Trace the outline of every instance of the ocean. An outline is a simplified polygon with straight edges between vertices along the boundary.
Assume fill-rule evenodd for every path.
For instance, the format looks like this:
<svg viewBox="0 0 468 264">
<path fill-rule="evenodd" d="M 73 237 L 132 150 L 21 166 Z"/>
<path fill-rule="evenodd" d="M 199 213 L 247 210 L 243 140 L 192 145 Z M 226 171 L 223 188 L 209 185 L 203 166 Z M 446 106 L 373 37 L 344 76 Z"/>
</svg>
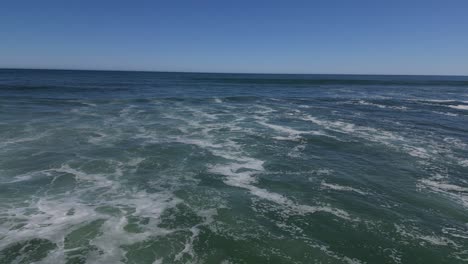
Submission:
<svg viewBox="0 0 468 264">
<path fill-rule="evenodd" d="M 279 263 L 467 263 L 468 257 L 468 77 L 347 75 L 285 75 L 29 70 L 6 70 L 0 70 L 0 263 Z"/>
</svg>

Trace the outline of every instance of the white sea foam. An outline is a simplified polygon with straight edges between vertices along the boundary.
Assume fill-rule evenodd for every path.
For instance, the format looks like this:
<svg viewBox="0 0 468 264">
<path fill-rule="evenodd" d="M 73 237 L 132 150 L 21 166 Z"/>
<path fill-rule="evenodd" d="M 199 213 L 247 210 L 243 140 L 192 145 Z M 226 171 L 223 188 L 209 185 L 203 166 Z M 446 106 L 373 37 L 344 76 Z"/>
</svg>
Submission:
<svg viewBox="0 0 468 264">
<path fill-rule="evenodd" d="M 91 241 L 91 244 L 102 250 L 105 254 L 100 254 L 95 261 L 110 263 L 118 263 L 126 255 L 121 245 L 128 245 L 143 241 L 150 237 L 166 235 L 174 231 L 159 228 L 157 225 L 159 222 L 159 218 L 166 209 L 176 206 L 181 201 L 169 193 L 161 193 L 151 194 L 144 192 L 133 193 L 129 198 L 116 199 L 109 204 L 117 206 L 122 203 L 126 207 L 134 208 L 135 212 L 130 215 L 134 216 L 151 218 L 151 223 L 139 227 L 143 228 L 143 232 L 139 233 L 129 233 L 124 229 L 128 222 L 128 216 L 123 215 L 119 215 L 111 217 L 103 224 L 101 228 L 102 234 Z M 93 262 L 92 257 L 89 262 Z"/>
<path fill-rule="evenodd" d="M 444 182 L 445 178 L 433 177 L 429 179 L 424 179 L 420 180 L 417 186 L 420 190 L 424 189 L 428 189 L 434 192 L 439 193 L 459 203 L 464 207 L 468 208 L 468 187 L 459 186 L 449 183 Z"/>
<path fill-rule="evenodd" d="M 279 136 L 272 137 L 278 140 L 298 140 L 302 137 L 300 135 L 308 132 L 300 131 L 287 127 L 278 125 L 270 124 L 269 124 L 265 122 L 257 122 L 260 124 L 270 128 L 281 133 L 288 135 L 287 137 Z"/>
<path fill-rule="evenodd" d="M 322 245 L 312 244 L 308 244 L 312 247 L 318 249 L 323 252 L 327 255 L 333 258 L 341 261 L 348 264 L 361 264 L 366 263 L 359 260 L 359 259 L 347 257 L 348 256 L 341 256 L 335 252 L 329 249 L 329 247 Z"/>
<path fill-rule="evenodd" d="M 89 143 L 96 144 L 101 144 L 109 135 L 105 133 L 97 131 L 95 131 L 94 133 L 93 131 L 93 136 L 91 136 L 88 140 Z"/>
<path fill-rule="evenodd" d="M 298 141 L 303 137 L 299 136 L 286 136 L 288 137 L 282 136 L 273 136 L 272 138 L 276 140 L 283 141 Z"/>
<path fill-rule="evenodd" d="M 468 227 L 464 230 L 458 228 L 448 227 L 444 227 L 442 230 L 443 233 L 451 236 L 456 238 L 467 239 L 468 239 Z"/>
<path fill-rule="evenodd" d="M 430 103 L 437 103 L 437 105 L 445 106 L 449 106 L 444 104 L 449 103 L 461 103 L 468 104 L 468 101 L 459 100 L 451 99 L 406 99 L 409 101 L 415 101 L 423 103 L 427 103 L 431 105 L 436 105 Z M 441 105 L 442 104 L 444 105 Z"/>
<path fill-rule="evenodd" d="M 255 113 L 258 114 L 266 114 L 274 112 L 276 112 L 276 110 L 270 107 L 269 107 L 262 105 L 255 105 L 255 107 L 260 109 L 261 110 L 256 110 Z"/>
<path fill-rule="evenodd" d="M 259 198 L 267 200 L 283 206 L 286 210 L 301 214 L 308 213 L 314 213 L 320 211 L 330 213 L 343 218 L 350 219 L 350 216 L 345 212 L 341 210 L 327 206 L 313 206 L 299 205 L 282 195 L 259 188 L 253 185 L 257 180 L 254 174 L 264 172 L 263 161 L 246 156 L 243 154 L 238 145 L 231 141 L 226 141 L 227 145 L 212 144 L 207 138 L 207 142 L 200 143 L 200 142 L 189 140 L 185 140 L 186 143 L 195 143 L 200 146 L 209 150 L 214 154 L 234 162 L 223 164 L 212 165 L 208 168 L 210 172 L 226 176 L 225 183 L 231 186 L 242 188 L 249 190 L 251 194 Z M 286 132 L 295 134 L 297 131 L 282 127 L 273 127 L 277 129 Z"/>
<path fill-rule="evenodd" d="M 443 141 L 453 146 L 454 147 L 461 149 L 468 149 L 468 145 L 461 140 L 457 138 L 449 137 L 445 137 L 444 136 Z"/>
<path fill-rule="evenodd" d="M 19 182 L 31 180 L 33 175 L 29 174 L 25 174 L 27 175 L 18 175 L 13 178 L 16 178 L 12 181 L 10 181 L 7 183 Z"/>
<path fill-rule="evenodd" d="M 79 196 L 75 195 L 68 198 L 42 198 L 32 203 L 27 207 L 10 209 L 9 214 L 14 214 L 25 223 L 20 229 L 10 229 L 7 233 L 5 238 L 0 240 L 0 249 L 19 241 L 23 241 L 33 238 L 39 238 L 46 239 L 56 244 L 57 248 L 51 251 L 40 263 L 65 263 L 69 249 L 64 248 L 64 238 L 73 231 L 96 220 L 104 220 L 96 237 L 89 241 L 90 245 L 96 246 L 101 253 L 91 252 L 86 256 L 88 262 L 93 263 L 99 262 L 112 263 L 119 263 L 126 253 L 122 246 L 132 244 L 143 241 L 152 236 L 165 235 L 173 231 L 157 228 L 158 219 L 167 208 L 172 207 L 182 202 L 169 193 L 121 192 L 115 192 L 111 200 L 101 201 L 91 204 L 80 201 Z M 142 227 L 143 232 L 135 233 L 126 232 L 125 227 L 128 223 L 128 212 L 135 217 L 147 217 L 154 221 Z M 118 212 L 111 214 L 101 213 L 95 210 L 101 205 L 117 208 Z M 37 213 L 30 214 L 35 209 Z M 135 210 L 127 211 L 130 207 Z"/>
<path fill-rule="evenodd" d="M 174 261 L 180 261 L 184 255 L 188 255 L 189 256 L 193 259 L 197 257 L 196 256 L 193 246 L 194 242 L 199 235 L 200 233 L 200 227 L 203 226 L 208 226 L 214 221 L 213 217 L 217 215 L 217 210 L 213 209 L 208 209 L 206 210 L 199 211 L 198 210 L 197 215 L 202 217 L 204 219 L 202 223 L 196 225 L 190 228 L 190 232 L 192 233 L 188 240 L 185 242 L 183 250 L 176 254 L 174 258 Z"/>
<path fill-rule="evenodd" d="M 40 171 L 36 172 L 31 172 L 14 176 L 13 179 L 9 178 L 10 179 L 5 179 L 4 181 L 0 181 L 0 184 L 7 184 L 19 182 L 28 181 L 39 175 L 39 177 L 41 173 L 48 173 L 48 171 Z"/>
<path fill-rule="evenodd" d="M 206 113 L 208 112 L 204 111 L 189 107 L 186 107 L 186 109 L 197 117 L 199 118 L 200 117 L 204 118 L 208 120 L 216 120 L 218 119 L 218 115 L 216 114 Z"/>
<path fill-rule="evenodd" d="M 288 154 L 288 156 L 293 158 L 297 158 L 301 157 L 303 151 L 306 147 L 306 144 L 298 144 L 298 145 L 291 149 L 291 150 Z"/>
<path fill-rule="evenodd" d="M 75 108 L 70 110 L 70 112 L 77 115 L 84 116 L 100 117 L 100 115 L 93 111 L 91 111 L 86 107 L 78 107 L 80 108 Z"/>
<path fill-rule="evenodd" d="M 448 99 L 413 99 L 416 101 L 428 102 L 443 103 L 457 102 L 456 100 Z"/>
<path fill-rule="evenodd" d="M 167 234 L 171 230 L 164 230 L 157 227 L 159 217 L 167 208 L 176 206 L 181 201 L 168 192 L 158 193 L 149 193 L 142 191 L 137 192 L 122 189 L 117 182 L 107 178 L 105 174 L 89 174 L 78 169 L 72 168 L 68 165 L 64 165 L 59 168 L 46 170 L 40 173 L 65 173 L 72 174 L 79 181 L 92 182 L 93 185 L 80 187 L 68 192 L 65 196 L 46 196 L 36 199 L 32 199 L 28 206 L 17 206 L 6 209 L 5 214 L 15 217 L 10 221 L 0 225 L 2 231 L 6 236 L 0 239 L 0 250 L 14 243 L 34 238 L 46 239 L 57 245 L 56 249 L 50 251 L 46 258 L 37 263 L 65 263 L 68 252 L 74 249 L 66 249 L 64 245 L 64 238 L 73 231 L 96 220 L 104 220 L 96 237 L 89 241 L 90 245 L 96 246 L 101 253 L 91 252 L 85 256 L 90 263 L 102 262 L 119 263 L 126 253 L 121 246 L 146 240 L 148 237 Z M 130 215 L 136 217 L 143 217 L 152 219 L 148 225 L 142 227 L 142 233 L 130 233 L 125 230 Z M 80 197 L 95 196 L 95 187 L 100 187 L 99 193 L 106 194 L 94 202 L 86 202 Z M 100 212 L 95 209 L 101 206 L 107 206 L 116 208 L 117 212 L 110 214 Z M 118 167 L 124 164 L 131 166 L 138 164 L 142 159 L 131 159 L 128 163 L 114 162 Z M 114 174 L 118 175 L 122 173 L 120 168 L 116 168 Z M 23 223 L 19 228 L 14 228 L 18 223 Z M 108 190 L 103 192 L 103 187 Z"/>
<path fill-rule="evenodd" d="M 309 121 L 325 128 L 336 132 L 344 133 L 356 136 L 364 139 L 389 145 L 391 141 L 404 141 L 404 138 L 400 136 L 387 131 L 380 130 L 370 127 L 358 126 L 354 124 L 341 121 L 332 121 L 322 120 L 315 117 L 308 115 L 306 115 L 300 119 Z"/>
<path fill-rule="evenodd" d="M 263 161 L 256 160 L 256 162 L 242 164 L 234 163 L 223 165 L 215 165 L 210 168 L 211 172 L 227 176 L 224 182 L 231 186 L 247 189 L 253 195 L 259 198 L 281 205 L 284 209 L 293 214 L 303 214 L 321 212 L 326 212 L 347 220 L 354 220 L 346 211 L 328 206 L 329 205 L 317 206 L 313 206 L 297 204 L 288 198 L 280 194 L 268 191 L 268 190 L 257 187 L 253 185 L 257 179 L 253 176 L 256 172 L 260 172 L 264 170 L 262 165 Z M 254 171 L 238 171 L 241 169 L 249 169 Z"/>
<path fill-rule="evenodd" d="M 162 264 L 163 262 L 163 258 L 159 258 L 154 261 L 153 262 L 152 264 Z"/>
<path fill-rule="evenodd" d="M 460 247 L 455 242 L 450 239 L 447 238 L 442 236 L 438 236 L 434 234 L 428 235 L 422 233 L 418 228 L 414 227 L 407 227 L 401 224 L 394 224 L 394 227 L 396 230 L 401 236 L 416 240 L 419 240 L 421 245 L 428 243 L 435 246 L 449 246 Z"/>
<path fill-rule="evenodd" d="M 7 232 L 6 237 L 0 241 L 0 249 L 14 242 L 22 241 L 27 239 L 36 237 L 46 239 L 53 241 L 58 241 L 68 229 L 87 221 L 91 221 L 97 217 L 96 212 L 91 208 L 85 205 L 78 203 L 74 199 L 58 200 L 48 200 L 41 198 L 38 200 L 32 202 L 30 206 L 22 208 L 15 208 L 9 209 L 9 214 L 14 215 L 26 223 L 19 230 L 11 229 Z M 35 208 L 38 211 L 35 215 L 28 212 Z M 72 207 L 75 211 L 73 215 L 67 214 Z"/>
<path fill-rule="evenodd" d="M 312 174 L 321 176 L 322 175 L 330 175 L 333 171 L 334 170 L 324 169 L 319 169 L 317 170 L 296 171 L 265 171 L 257 172 L 254 174 L 259 174 L 278 175 L 297 175 Z"/>
<path fill-rule="evenodd" d="M 220 144 L 215 144 L 208 140 L 202 139 L 194 139 L 178 137 L 175 141 L 178 142 L 185 144 L 194 145 L 198 146 L 202 148 L 221 148 L 224 146 Z"/>
<path fill-rule="evenodd" d="M 448 105 L 448 107 L 455 109 L 462 110 L 468 110 L 468 105 Z"/>
<path fill-rule="evenodd" d="M 104 172 L 99 172 L 100 167 L 90 169 L 73 162 L 44 171 L 52 176 L 70 174 L 77 180 L 77 187 L 58 197 L 49 196 L 41 197 L 40 201 L 32 200 L 30 206 L 9 208 L 7 215 L 15 215 L 27 225 L 13 230 L 13 221 L 6 224 L 0 224 L 0 234 L 16 234 L 9 240 L 2 240 L 4 235 L 0 235 L 0 249 L 12 242 L 38 237 L 50 240 L 58 246 L 40 263 L 60 263 L 65 262 L 69 249 L 65 249 L 63 244 L 64 238 L 74 230 L 96 220 L 103 220 L 99 233 L 88 242 L 104 253 L 94 251 L 85 256 L 90 263 L 104 262 L 117 263 L 126 258 L 125 246 L 144 241 L 180 230 L 171 230 L 158 227 L 161 215 L 169 208 L 183 202 L 174 196 L 170 191 L 159 193 L 139 191 L 139 187 L 119 183 L 118 178 L 134 170 L 144 161 L 142 157 L 125 155 L 120 161 L 108 161 L 112 168 Z M 138 127 L 128 126 L 131 122 L 140 123 L 135 115 L 138 111 L 134 109 L 123 110 L 120 117 L 105 123 L 114 129 L 106 134 L 123 138 L 139 138 L 143 145 L 149 142 L 176 142 L 197 146 L 216 156 L 207 169 L 212 173 L 218 174 L 226 185 L 241 188 L 253 202 L 254 207 L 260 204 L 266 210 L 281 212 L 281 216 L 314 214 L 318 213 L 351 221 L 360 220 L 346 211 L 318 201 L 310 204 L 301 204 L 300 200 L 295 199 L 294 194 L 282 193 L 262 186 L 257 182 L 259 174 L 283 174 L 288 175 L 309 174 L 324 176 L 333 172 L 326 169 L 306 171 L 281 172 L 277 171 L 268 172 L 264 161 L 249 153 L 243 136 L 258 134 L 256 125 L 251 128 L 242 127 L 239 122 L 248 122 L 253 119 L 235 114 L 229 116 L 230 123 L 220 121 L 222 115 L 213 115 L 205 108 L 199 111 L 187 109 L 191 112 L 174 112 L 172 120 L 163 120 L 170 124 L 177 123 L 175 130 L 180 128 L 184 136 L 168 135 L 151 125 Z M 330 130 L 385 144 L 400 143 L 404 140 L 398 134 L 341 121 L 330 121 L 313 118 L 309 121 Z M 184 229 L 186 236 L 180 243 L 182 249 L 174 254 L 174 259 L 163 259 L 157 256 L 150 260 L 154 263 L 185 261 L 197 262 L 196 244 L 204 225 L 208 226 L 212 223 L 216 210 L 196 210 L 196 214 L 203 218 L 203 222 Z M 403 232 L 410 234 L 403 236 L 428 245 L 452 247 L 467 235 L 462 230 L 443 230 L 443 237 L 431 232 L 424 232 L 403 227 Z M 320 133 L 316 131 L 307 131 L 271 123 L 268 114 L 273 111 L 259 107 L 259 124 L 269 129 L 276 139 L 289 140 L 309 134 Z M 453 184 L 446 178 L 431 179 L 433 183 L 422 181 L 418 183 L 426 188 L 463 198 L 467 192 L 462 183 Z M 439 146 L 432 145 L 427 146 L 419 142 L 407 140 L 403 148 L 410 155 L 423 159 L 436 156 Z M 332 183 L 328 180 L 321 182 L 321 188 L 332 191 L 357 193 L 363 195 L 368 193 L 356 188 Z M 131 217 L 151 218 L 148 224 L 141 224 L 141 232 L 137 233 L 128 232 L 125 227 L 130 223 Z M 323 247 L 325 253 L 341 263 L 362 263 L 358 260 L 344 256 L 327 247 Z M 180 180 L 169 172 L 171 177 L 161 179 L 155 176 L 146 186 L 158 186 L 159 182 L 164 182 L 164 187 Z M 462 149 L 461 142 L 445 140 L 441 144 Z M 108 206 L 114 208 L 117 212 L 105 213 L 96 209 L 100 206 Z M 301 143 L 290 150 L 292 154 L 300 153 L 306 145 Z M 31 175 L 16 175 L 16 181 L 27 181 L 31 179 Z M 301 228 L 285 220 L 283 228 Z M 296 237 L 303 242 L 308 233 L 304 227 L 304 237 Z M 95 144 L 100 145 L 99 140 L 108 136 L 97 136 Z M 399 255 L 391 251 L 392 260 L 398 259 Z M 93 201 L 87 200 L 95 194 L 100 198 Z M 153 157 L 149 157 L 144 167 L 151 162 Z M 295 115 L 300 113 L 291 109 L 294 113 L 281 113 Z M 157 189 L 173 190 L 165 187 Z M 122 119 L 125 125 L 118 123 Z M 113 130 L 119 135 L 112 135 Z M 88 153 L 94 157 L 95 153 Z M 73 209 L 73 214 L 68 213 Z"/>
<path fill-rule="evenodd" d="M 389 256 L 393 261 L 393 262 L 397 264 L 401 264 L 402 263 L 401 260 L 402 256 L 400 252 L 396 249 L 390 248 L 386 248 L 382 251 L 387 252 L 389 252 Z"/>
<path fill-rule="evenodd" d="M 308 133 L 308 132 L 296 130 L 292 128 L 284 126 L 278 125 L 270 124 L 263 122 L 258 122 L 258 123 L 270 128 L 274 130 L 278 131 L 282 133 L 293 135 L 297 135 L 301 134 Z"/>
<path fill-rule="evenodd" d="M 277 136 L 271 137 L 278 140 L 291 140 L 296 141 L 302 138 L 301 134 L 302 135 L 307 134 L 311 135 L 324 136 L 329 136 L 324 133 L 320 131 L 303 131 L 294 129 L 290 127 L 272 124 L 261 121 L 257 121 L 258 123 L 271 129 L 286 135 L 288 136 Z"/>
<path fill-rule="evenodd" d="M 421 159 L 419 162 L 425 164 L 430 161 L 438 159 L 442 153 L 445 157 L 449 158 L 463 166 L 463 159 L 460 158 L 453 155 L 452 150 L 446 147 L 446 144 L 440 143 L 439 141 L 415 138 L 411 137 L 407 138 L 399 134 L 383 130 L 370 127 L 360 126 L 354 124 L 341 121 L 331 121 L 319 119 L 310 115 L 306 115 L 300 118 L 303 120 L 309 121 L 328 130 L 346 134 L 373 142 L 383 144 L 396 150 L 404 152 L 411 156 Z M 463 144 L 459 144 L 456 148 L 462 148 Z"/>
<path fill-rule="evenodd" d="M 102 187 L 111 186 L 117 184 L 117 182 L 109 179 L 104 175 L 102 174 L 89 174 L 73 168 L 66 164 L 65 164 L 60 167 L 61 168 L 51 169 L 51 171 L 52 171 L 68 173 L 74 175 L 75 179 L 77 182 L 84 181 L 91 181 L 98 185 L 96 186 Z"/>
<path fill-rule="evenodd" d="M 34 135 L 16 138 L 6 139 L 2 139 L 2 142 L 0 142 L 0 148 L 7 147 L 5 146 L 12 145 L 22 143 L 30 142 L 32 141 L 36 141 L 43 138 L 49 134 L 47 132 L 43 132 L 41 133 L 37 133 Z"/>
<path fill-rule="evenodd" d="M 136 158 L 132 158 L 126 163 L 130 166 L 138 166 L 139 164 L 145 160 L 145 158 L 139 157 L 134 157 Z"/>
<path fill-rule="evenodd" d="M 390 106 L 384 105 L 373 103 L 367 101 L 361 100 L 359 100 L 358 103 L 362 105 L 372 106 L 384 109 L 390 108 L 389 109 L 403 110 L 407 110 L 408 108 L 404 106 Z"/>
<path fill-rule="evenodd" d="M 346 191 L 355 192 L 362 195 L 366 195 L 367 193 L 356 188 L 351 187 L 347 186 L 342 186 L 342 185 L 326 183 L 327 182 L 323 181 L 321 183 L 321 188 L 323 189 L 327 189 L 339 191 Z"/>
<path fill-rule="evenodd" d="M 432 111 L 434 113 L 442 115 L 450 116 L 455 117 L 459 115 L 455 113 L 446 112 Z"/>
<path fill-rule="evenodd" d="M 90 103 L 91 102 L 77 101 L 80 103 L 87 106 L 92 107 L 96 107 L 97 105 L 98 104 Z"/>
<path fill-rule="evenodd" d="M 425 179 L 421 180 L 420 182 L 423 184 L 435 190 L 451 191 L 458 192 L 468 192 L 468 188 L 459 186 L 452 184 L 445 183 L 431 180 Z"/>
<path fill-rule="evenodd" d="M 463 159 L 465 160 L 459 160 L 458 164 L 464 167 L 468 167 L 468 159 Z"/>
<path fill-rule="evenodd" d="M 133 105 L 129 105 L 125 107 L 119 112 L 120 117 L 128 117 L 137 106 Z"/>
<path fill-rule="evenodd" d="M 427 159 L 431 157 L 427 150 L 421 147 L 417 147 L 405 145 L 404 148 L 410 156 L 411 154 L 411 156 L 423 159 Z"/>
</svg>

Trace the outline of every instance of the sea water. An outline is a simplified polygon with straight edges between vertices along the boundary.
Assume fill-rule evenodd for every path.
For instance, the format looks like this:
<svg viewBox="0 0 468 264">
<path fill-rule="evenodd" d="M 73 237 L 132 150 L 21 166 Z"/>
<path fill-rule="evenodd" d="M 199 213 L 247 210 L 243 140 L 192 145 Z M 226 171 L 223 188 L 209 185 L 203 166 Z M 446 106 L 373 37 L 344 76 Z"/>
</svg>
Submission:
<svg viewBox="0 0 468 264">
<path fill-rule="evenodd" d="M 205 74 L 181 73 L 14 70 L 0 70 L 0 263 L 355 263 L 464 263 L 468 260 L 468 77 L 415 76 L 291 75 Z"/>
</svg>

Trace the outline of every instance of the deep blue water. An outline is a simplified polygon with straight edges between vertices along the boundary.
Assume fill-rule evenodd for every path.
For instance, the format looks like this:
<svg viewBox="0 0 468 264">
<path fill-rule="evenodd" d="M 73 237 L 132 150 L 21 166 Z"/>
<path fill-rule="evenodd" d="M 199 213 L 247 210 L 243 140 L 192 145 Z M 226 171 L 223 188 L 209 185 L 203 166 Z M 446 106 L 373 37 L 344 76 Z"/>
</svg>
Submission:
<svg viewBox="0 0 468 264">
<path fill-rule="evenodd" d="M 23 70 L 0 70 L 0 263 L 395 263 L 468 263 L 468 77 L 410 76 L 221 74 Z"/>
</svg>

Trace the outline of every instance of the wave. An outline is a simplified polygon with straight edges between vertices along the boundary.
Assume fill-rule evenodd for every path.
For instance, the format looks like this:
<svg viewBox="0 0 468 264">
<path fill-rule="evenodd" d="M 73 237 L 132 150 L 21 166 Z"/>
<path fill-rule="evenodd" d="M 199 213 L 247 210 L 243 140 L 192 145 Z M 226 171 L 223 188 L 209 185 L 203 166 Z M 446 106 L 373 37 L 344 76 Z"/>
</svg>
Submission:
<svg viewBox="0 0 468 264">
<path fill-rule="evenodd" d="M 442 236 L 430 235 L 423 234 L 419 229 L 412 227 L 406 227 L 400 224 L 394 224 L 394 227 L 397 233 L 401 235 L 403 237 L 409 238 L 415 240 L 419 240 L 422 245 L 426 244 L 427 243 L 434 246 L 449 246 L 458 247 L 460 246 L 453 241 L 447 238 Z"/>
<path fill-rule="evenodd" d="M 300 119 L 305 121 L 309 121 L 328 130 L 347 134 L 365 139 L 370 141 L 377 142 L 389 145 L 391 141 L 404 141 L 404 138 L 397 134 L 388 131 L 380 130 L 375 128 L 355 125 L 355 124 L 342 121 L 336 121 L 322 120 L 317 118 L 310 115 L 306 115 Z"/>
<path fill-rule="evenodd" d="M 266 123 L 267 122 L 257 121 L 257 123 L 269 128 L 282 134 L 287 135 L 285 136 L 275 136 L 272 138 L 279 140 L 289 140 L 296 141 L 301 139 L 302 137 L 301 135 L 307 134 L 311 135 L 324 136 L 329 136 L 324 133 L 319 131 L 302 131 L 298 130 L 285 126 L 278 125 Z"/>
<path fill-rule="evenodd" d="M 443 99 L 409 99 L 409 101 L 414 101 L 422 103 L 427 103 L 428 105 L 439 106 L 448 107 L 453 109 L 462 110 L 468 110 L 468 101 L 463 100 Z"/>
<path fill-rule="evenodd" d="M 461 192 L 468 193 L 468 188 L 452 184 L 439 182 L 431 180 L 424 179 L 424 180 L 419 181 L 432 189 L 437 190 L 446 191 Z"/>
<path fill-rule="evenodd" d="M 457 117 L 458 115 L 458 114 L 447 112 L 432 111 L 432 113 L 443 115 L 454 117 Z"/>
<path fill-rule="evenodd" d="M 383 109 L 389 109 L 402 110 L 406 110 L 409 108 L 405 106 L 398 106 L 386 105 L 374 103 L 363 100 L 359 100 L 357 103 L 360 105 L 363 105 L 377 107 Z"/>
<path fill-rule="evenodd" d="M 225 159 L 225 161 L 215 163 L 207 164 L 208 171 L 214 174 L 219 175 L 224 177 L 223 182 L 227 185 L 248 190 L 253 197 L 273 203 L 280 207 L 284 214 L 300 215 L 311 214 L 319 212 L 329 213 L 337 217 L 351 221 L 357 221 L 357 218 L 353 217 L 344 210 L 332 207 L 328 204 L 310 205 L 300 204 L 281 194 L 256 186 L 257 180 L 256 174 L 265 174 L 264 161 L 250 156 L 244 151 L 240 145 L 230 139 L 218 140 L 208 133 L 211 127 L 222 127 L 226 128 L 226 124 L 221 125 L 210 123 L 192 123 L 191 126 L 200 127 L 203 138 L 202 140 L 192 137 L 198 135 L 195 134 L 190 137 L 174 139 L 175 141 L 186 144 L 195 145 L 208 151 L 214 155 Z M 287 135 L 289 140 L 304 133 L 312 133 L 309 131 L 300 131 L 284 126 L 269 124 L 263 121 L 256 121 L 259 123 L 276 131 Z M 198 117 L 203 117 L 203 115 L 198 115 Z M 278 211 L 278 208 L 273 209 Z"/>
<path fill-rule="evenodd" d="M 14 91 L 25 92 L 68 92 L 66 93 L 73 92 L 77 93 L 90 92 L 100 92 L 104 90 L 108 92 L 130 91 L 132 86 L 122 87 L 116 87 L 112 85 L 100 86 L 80 85 L 76 84 L 70 85 L 35 85 L 13 84 L 9 85 L 5 84 L 0 84 L 0 91 L 4 92 L 5 91 L 11 91 L 16 92 Z"/>
<path fill-rule="evenodd" d="M 448 107 L 459 110 L 468 110 L 468 105 L 448 105 Z"/>
<path fill-rule="evenodd" d="M 201 81 L 228 84 L 245 84 L 268 85 L 288 85 L 311 86 L 329 85 L 352 86 L 360 85 L 361 86 L 445 86 L 464 87 L 468 87 L 468 81 L 464 80 L 389 80 L 367 79 L 353 79 L 339 78 L 335 79 L 331 78 L 319 78 L 315 79 L 297 78 L 251 78 L 247 77 L 241 78 L 233 78 L 206 77 L 204 78 L 193 78 L 194 81 Z"/>
<path fill-rule="evenodd" d="M 283 195 L 252 185 L 256 181 L 254 173 L 264 171 L 262 164 L 264 162 L 257 160 L 253 160 L 252 163 L 232 163 L 224 165 L 216 165 L 211 167 L 210 172 L 227 176 L 224 182 L 228 185 L 245 189 L 249 191 L 254 196 L 274 203 L 283 207 L 284 213 L 291 214 L 305 215 L 303 214 L 322 212 L 328 213 L 340 218 L 351 221 L 356 221 L 357 219 L 351 217 L 349 213 L 341 209 L 335 208 L 328 205 L 313 205 L 315 206 L 298 204 Z M 240 171 L 243 169 L 250 169 L 254 171 Z"/>
<path fill-rule="evenodd" d="M 460 186 L 443 181 L 440 177 L 433 177 L 429 179 L 424 179 L 420 180 L 417 186 L 419 190 L 425 189 L 434 192 L 438 193 L 452 200 L 457 202 L 463 206 L 463 207 L 468 208 L 468 188 L 466 187 Z"/>
<path fill-rule="evenodd" d="M 326 189 L 338 191 L 344 191 L 355 192 L 362 195 L 366 195 L 367 193 L 363 191 L 356 188 L 351 187 L 347 186 L 343 186 L 341 185 L 328 183 L 324 181 L 322 181 L 321 184 L 321 189 Z"/>
</svg>

